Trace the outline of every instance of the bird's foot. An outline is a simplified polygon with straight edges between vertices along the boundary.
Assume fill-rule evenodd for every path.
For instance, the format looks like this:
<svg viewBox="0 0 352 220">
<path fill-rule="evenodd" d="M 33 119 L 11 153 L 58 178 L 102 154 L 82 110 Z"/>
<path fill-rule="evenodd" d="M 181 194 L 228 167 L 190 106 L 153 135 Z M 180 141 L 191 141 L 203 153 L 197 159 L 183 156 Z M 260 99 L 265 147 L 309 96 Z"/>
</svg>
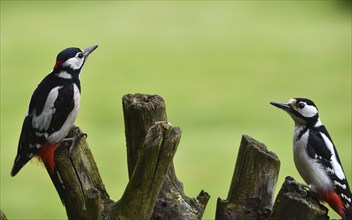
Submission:
<svg viewBox="0 0 352 220">
<path fill-rule="evenodd" d="M 82 133 L 73 137 L 67 138 L 66 138 L 62 141 L 66 141 L 71 142 L 70 146 L 68 147 L 69 151 L 69 155 L 71 158 L 72 152 L 73 151 L 75 144 L 76 146 L 76 142 L 80 140 L 83 136 L 86 138 L 87 138 L 87 134 L 86 133 Z"/>
<path fill-rule="evenodd" d="M 311 185 L 304 184 L 300 183 L 299 186 L 300 194 L 305 197 L 307 196 L 310 191 L 311 193 Z"/>
<path fill-rule="evenodd" d="M 311 188 L 311 186 L 309 185 L 300 183 L 300 189 L 309 191 Z"/>
</svg>

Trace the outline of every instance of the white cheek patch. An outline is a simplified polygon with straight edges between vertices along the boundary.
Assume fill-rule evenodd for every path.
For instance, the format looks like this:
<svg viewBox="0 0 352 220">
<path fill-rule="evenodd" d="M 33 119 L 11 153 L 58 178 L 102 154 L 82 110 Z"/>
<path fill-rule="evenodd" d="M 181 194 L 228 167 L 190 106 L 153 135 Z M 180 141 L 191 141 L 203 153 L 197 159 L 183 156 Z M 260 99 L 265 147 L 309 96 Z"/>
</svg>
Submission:
<svg viewBox="0 0 352 220">
<path fill-rule="evenodd" d="M 317 109 L 313 106 L 311 106 L 306 104 L 304 108 L 302 109 L 297 109 L 298 112 L 303 116 L 309 118 L 314 116 L 318 113 Z"/>
<path fill-rule="evenodd" d="M 78 57 L 74 57 L 72 58 L 71 58 L 65 61 L 62 65 L 64 67 L 70 67 L 72 69 L 77 70 L 75 69 L 80 69 L 82 67 L 84 60 L 84 58 L 80 59 Z"/>
</svg>

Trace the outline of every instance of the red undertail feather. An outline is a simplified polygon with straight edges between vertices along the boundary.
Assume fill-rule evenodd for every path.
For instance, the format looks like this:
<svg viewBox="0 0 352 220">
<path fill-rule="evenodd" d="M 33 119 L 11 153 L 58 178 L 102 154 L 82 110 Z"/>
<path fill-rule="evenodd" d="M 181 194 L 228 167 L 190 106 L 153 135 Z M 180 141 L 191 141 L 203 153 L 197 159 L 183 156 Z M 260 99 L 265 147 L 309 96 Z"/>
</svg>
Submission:
<svg viewBox="0 0 352 220">
<path fill-rule="evenodd" d="M 334 209 L 341 217 L 344 217 L 346 214 L 346 209 L 342 200 L 335 191 L 329 191 L 331 192 L 326 192 L 320 193 L 318 194 L 321 199 L 328 203 L 330 207 Z"/>
<path fill-rule="evenodd" d="M 47 142 L 45 142 L 42 147 L 41 147 L 37 153 L 41 160 L 42 160 L 46 167 L 48 167 L 52 174 L 55 170 L 55 166 L 54 153 L 55 151 L 59 145 L 57 144 L 51 144 Z"/>
</svg>

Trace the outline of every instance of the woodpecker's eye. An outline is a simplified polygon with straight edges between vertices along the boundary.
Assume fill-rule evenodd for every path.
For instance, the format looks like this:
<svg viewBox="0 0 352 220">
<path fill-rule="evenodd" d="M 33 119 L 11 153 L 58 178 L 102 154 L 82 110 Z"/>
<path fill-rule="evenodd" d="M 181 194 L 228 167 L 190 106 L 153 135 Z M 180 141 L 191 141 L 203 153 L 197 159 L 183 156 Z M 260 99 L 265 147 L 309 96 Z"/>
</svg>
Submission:
<svg viewBox="0 0 352 220">
<path fill-rule="evenodd" d="M 83 53 L 81 52 L 80 51 L 77 55 L 77 57 L 81 59 L 82 57 L 83 59 Z"/>
<path fill-rule="evenodd" d="M 301 102 L 300 103 L 299 102 L 297 106 L 299 109 L 303 109 L 305 106 L 305 104 Z"/>
</svg>

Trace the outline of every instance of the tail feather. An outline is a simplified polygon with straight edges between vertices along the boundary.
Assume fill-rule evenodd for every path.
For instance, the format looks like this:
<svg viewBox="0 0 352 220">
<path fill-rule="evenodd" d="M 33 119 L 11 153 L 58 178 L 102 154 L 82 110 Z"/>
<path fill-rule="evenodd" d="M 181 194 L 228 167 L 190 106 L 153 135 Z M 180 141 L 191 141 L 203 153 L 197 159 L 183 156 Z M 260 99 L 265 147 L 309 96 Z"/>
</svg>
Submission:
<svg viewBox="0 0 352 220">
<path fill-rule="evenodd" d="M 22 154 L 17 154 L 11 171 L 11 175 L 12 177 L 16 175 L 22 168 L 32 157 L 24 156 L 20 155 Z"/>
<path fill-rule="evenodd" d="M 45 142 L 42 147 L 41 147 L 37 153 L 37 156 L 38 154 L 40 160 L 41 160 L 51 173 L 55 173 L 54 172 L 56 168 L 55 167 L 54 153 L 58 146 L 58 144 L 51 144 L 47 142 Z"/>
<path fill-rule="evenodd" d="M 345 220 L 352 220 L 352 206 L 350 206 L 348 210 L 346 212 L 345 216 Z"/>
<path fill-rule="evenodd" d="M 58 144 L 50 144 L 47 142 L 45 142 L 38 151 L 34 154 L 34 151 L 33 153 L 27 152 L 18 152 L 14 161 L 14 164 L 11 171 L 11 176 L 15 176 L 22 168 L 27 162 L 33 158 L 35 154 L 38 158 L 38 159 L 42 161 L 46 167 L 48 167 L 52 174 L 55 170 L 55 166 L 54 153 L 55 151 L 58 146 Z"/>
</svg>

